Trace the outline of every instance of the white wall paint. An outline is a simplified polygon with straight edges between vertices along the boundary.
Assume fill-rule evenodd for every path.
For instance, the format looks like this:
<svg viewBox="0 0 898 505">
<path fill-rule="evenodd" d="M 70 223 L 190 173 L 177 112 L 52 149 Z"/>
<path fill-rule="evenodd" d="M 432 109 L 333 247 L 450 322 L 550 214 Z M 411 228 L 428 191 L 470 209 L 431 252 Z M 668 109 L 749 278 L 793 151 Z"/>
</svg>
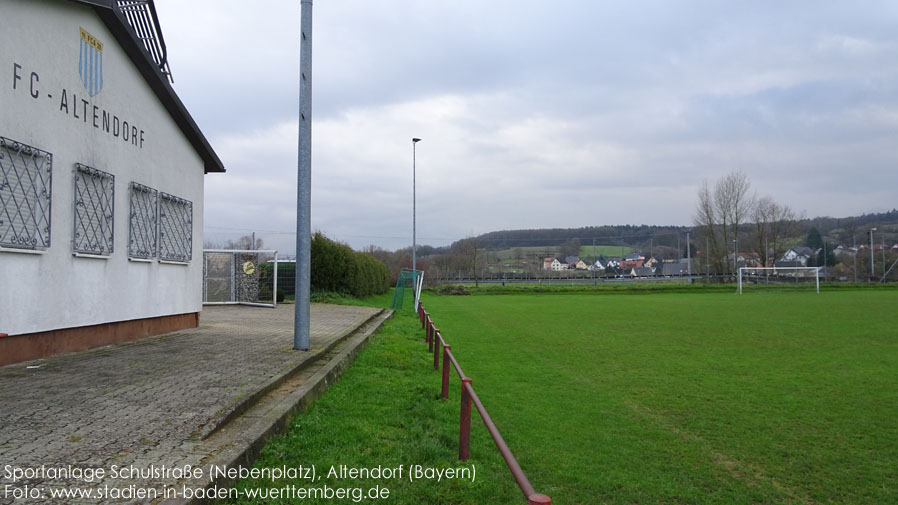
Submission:
<svg viewBox="0 0 898 505">
<path fill-rule="evenodd" d="M 15 334 L 201 311 L 202 287 L 203 162 L 92 8 L 62 0 L 5 0 L 0 3 L 0 135 L 53 153 L 51 246 L 43 256 L 0 251 L 0 333 Z M 129 211 L 129 185 L 132 181 L 193 201 L 193 258 L 188 266 L 128 261 Z M 73 164 L 81 163 L 115 175 L 114 253 L 110 259 L 90 259 L 73 257 Z M 78 76 L 81 27 L 103 43 L 103 89 L 91 99 Z M 145 131 L 142 149 L 93 126 L 92 106 L 114 114 Z M 77 95 L 78 115 L 83 115 L 82 98 L 90 101 L 88 122 L 73 117 L 71 110 L 75 101 L 72 94 Z M 66 89 L 70 113 L 60 112 L 61 90 Z M 31 98 L 31 71 L 40 76 L 35 87 L 39 98 Z M 13 89 L 15 64 L 21 65 L 17 89 Z"/>
</svg>

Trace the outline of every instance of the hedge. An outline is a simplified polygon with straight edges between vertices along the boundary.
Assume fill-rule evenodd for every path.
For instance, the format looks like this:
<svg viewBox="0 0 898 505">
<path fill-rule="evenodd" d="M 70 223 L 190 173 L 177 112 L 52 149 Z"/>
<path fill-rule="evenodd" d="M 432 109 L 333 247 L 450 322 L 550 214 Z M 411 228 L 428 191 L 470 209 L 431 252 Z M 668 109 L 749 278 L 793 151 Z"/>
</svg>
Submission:
<svg viewBox="0 0 898 505">
<path fill-rule="evenodd" d="M 390 274 L 386 265 L 369 254 L 356 252 L 346 245 L 332 241 L 319 232 L 312 235 L 311 246 L 311 291 L 339 293 L 360 297 L 384 293 L 390 288 Z M 295 263 L 278 262 L 278 290 L 289 296 L 295 296 Z"/>
</svg>

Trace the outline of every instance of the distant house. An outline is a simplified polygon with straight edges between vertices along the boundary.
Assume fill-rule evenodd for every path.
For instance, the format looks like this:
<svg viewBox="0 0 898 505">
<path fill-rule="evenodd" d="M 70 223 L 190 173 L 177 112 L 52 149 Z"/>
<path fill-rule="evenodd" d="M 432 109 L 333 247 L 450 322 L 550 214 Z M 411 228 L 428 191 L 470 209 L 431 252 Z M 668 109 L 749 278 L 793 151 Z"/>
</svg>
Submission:
<svg viewBox="0 0 898 505">
<path fill-rule="evenodd" d="M 627 254 L 624 258 L 624 260 L 633 261 L 645 261 L 645 256 L 638 252 L 632 252 L 634 253 Z"/>
<path fill-rule="evenodd" d="M 848 257 L 854 256 L 854 252 L 850 248 L 846 248 L 842 245 L 838 245 L 833 251 L 833 255 L 837 258 Z M 898 248 L 898 245 L 894 246 Z"/>
<path fill-rule="evenodd" d="M 735 255 L 736 262 L 739 267 L 754 267 L 761 266 L 762 262 L 759 254 L 752 252 L 740 252 Z M 730 260 L 731 262 L 734 256 L 730 253 Z"/>
<path fill-rule="evenodd" d="M 557 258 L 544 258 L 543 270 L 560 271 L 568 269 L 568 264 L 560 262 Z"/>
<path fill-rule="evenodd" d="M 600 258 L 599 260 L 598 260 L 594 263 L 588 266 L 587 270 L 589 271 L 596 272 L 600 272 L 600 273 L 605 271 L 605 267 L 602 263 Z"/>
<path fill-rule="evenodd" d="M 644 266 L 644 260 L 640 259 L 630 260 L 631 259 L 626 259 L 621 261 L 620 265 L 622 269 L 626 270 L 634 268 L 639 268 Z"/>
<path fill-rule="evenodd" d="M 654 276 L 654 269 L 650 267 L 640 266 L 642 267 L 636 267 L 631 269 L 630 274 L 633 277 L 650 277 Z"/>
<path fill-rule="evenodd" d="M 578 259 L 577 261 L 573 263 L 575 269 L 578 270 L 588 270 L 588 269 L 590 265 L 585 262 L 581 259 Z"/>
<path fill-rule="evenodd" d="M 606 264 L 604 272 L 604 276 L 609 277 L 607 276 L 612 276 L 617 277 L 622 275 L 622 272 L 619 267 L 610 264 Z"/>
<path fill-rule="evenodd" d="M 598 261 L 602 263 L 602 264 L 606 269 L 610 267 L 615 268 L 619 267 L 621 262 L 621 258 L 613 257 L 609 258 L 606 260 L 601 256 Z"/>
<path fill-rule="evenodd" d="M 799 266 L 807 266 L 808 261 L 811 257 L 816 255 L 814 251 L 807 247 L 797 247 L 788 250 L 780 259 L 777 263 L 780 261 L 791 262 L 797 262 Z M 780 266 L 778 263 L 774 266 Z"/>
<path fill-rule="evenodd" d="M 655 268 L 661 261 L 654 257 L 652 257 L 650 258 L 644 262 L 644 266 L 649 267 Z"/>
<path fill-rule="evenodd" d="M 579 260 L 579 257 L 575 256 L 566 256 L 563 262 L 571 266 L 575 266 Z"/>
</svg>

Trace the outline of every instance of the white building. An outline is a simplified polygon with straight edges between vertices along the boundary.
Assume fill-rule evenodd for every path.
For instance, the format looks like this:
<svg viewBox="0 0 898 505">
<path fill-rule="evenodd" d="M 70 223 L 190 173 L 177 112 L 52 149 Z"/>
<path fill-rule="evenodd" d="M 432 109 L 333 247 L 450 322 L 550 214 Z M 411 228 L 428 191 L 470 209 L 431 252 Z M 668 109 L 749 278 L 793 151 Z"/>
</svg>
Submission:
<svg viewBox="0 0 898 505">
<path fill-rule="evenodd" d="M 0 118 L 0 336 L 0 365 L 198 325 L 202 299 L 203 174 L 224 171 L 223 165 L 169 84 L 164 44 L 153 4 L 109 0 L 1 0 L 0 11 Z M 131 24 L 142 29 L 143 43 Z"/>
<path fill-rule="evenodd" d="M 557 258 L 544 258 L 544 270 L 558 271 L 567 270 L 568 268 L 568 264 L 560 262 Z"/>
</svg>

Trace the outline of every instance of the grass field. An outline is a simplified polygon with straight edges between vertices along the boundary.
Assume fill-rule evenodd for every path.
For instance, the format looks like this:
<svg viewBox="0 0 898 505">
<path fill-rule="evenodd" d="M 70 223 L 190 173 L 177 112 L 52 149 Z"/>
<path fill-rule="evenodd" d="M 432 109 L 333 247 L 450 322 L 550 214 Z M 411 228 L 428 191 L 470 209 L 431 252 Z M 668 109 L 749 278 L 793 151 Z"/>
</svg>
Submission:
<svg viewBox="0 0 898 505">
<path fill-rule="evenodd" d="M 808 292 L 755 292 L 740 296 L 731 293 L 565 294 L 530 293 L 451 297 L 425 296 L 424 302 L 536 489 L 552 497 L 555 504 L 629 503 L 898 503 L 898 290 L 857 291 L 843 290 L 815 294 Z M 459 382 L 453 379 L 451 401 L 438 401 L 439 374 L 430 370 L 413 314 L 406 313 L 392 319 L 347 375 L 297 421 L 291 432 L 268 445 L 258 465 L 267 466 L 307 462 L 371 465 L 420 464 L 455 467 Z M 477 482 L 397 483 L 389 503 L 520 503 L 524 502 L 475 413 L 471 463 L 477 465 Z"/>
<path fill-rule="evenodd" d="M 521 259 L 531 260 L 535 257 L 542 259 L 546 257 L 559 256 L 559 246 L 524 246 L 522 247 L 503 249 L 491 252 L 497 261 L 506 261 L 516 259 L 520 251 Z M 582 245 L 580 251 L 580 257 L 586 261 L 590 260 L 595 256 L 604 255 L 607 257 L 620 257 L 622 250 L 624 255 L 634 251 L 632 247 L 626 246 L 596 245 Z"/>
<path fill-rule="evenodd" d="M 582 245 L 580 251 L 580 257 L 585 261 L 590 262 L 594 260 L 592 259 L 602 255 L 608 257 L 620 257 L 635 251 L 633 247 L 626 246 L 596 245 L 597 246 L 587 245 Z"/>
</svg>

